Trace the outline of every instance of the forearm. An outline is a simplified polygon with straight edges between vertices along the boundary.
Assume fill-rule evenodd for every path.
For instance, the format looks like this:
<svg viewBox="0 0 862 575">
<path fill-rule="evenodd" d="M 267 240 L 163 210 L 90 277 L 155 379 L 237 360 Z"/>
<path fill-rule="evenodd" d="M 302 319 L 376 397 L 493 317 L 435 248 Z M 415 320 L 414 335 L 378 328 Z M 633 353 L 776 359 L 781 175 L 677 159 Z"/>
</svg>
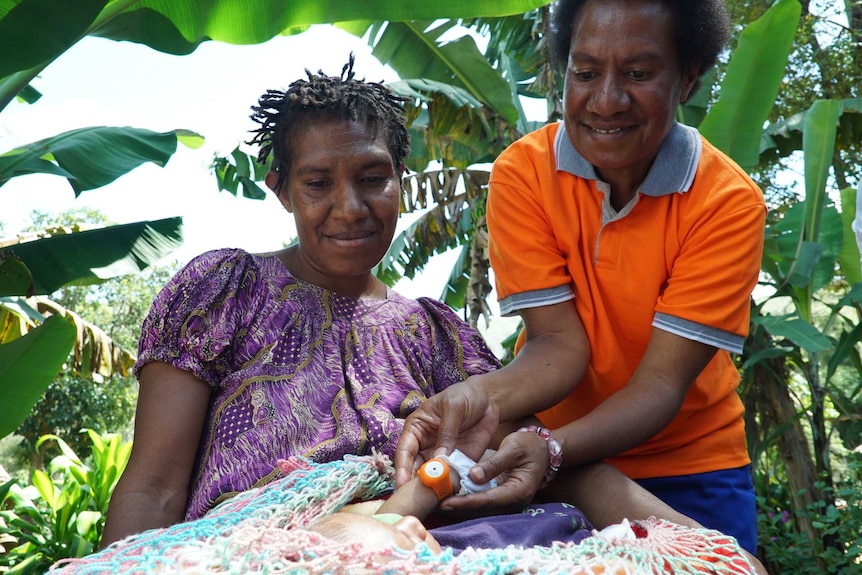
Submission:
<svg viewBox="0 0 862 575">
<path fill-rule="evenodd" d="M 163 363 L 154 362 L 146 365 L 142 370 L 135 425 L 134 442 L 128 463 L 111 498 L 102 541 L 103 546 L 132 534 L 148 529 L 168 526 L 181 520 L 185 512 L 195 456 L 203 427 L 211 388 L 189 373 Z"/>
<path fill-rule="evenodd" d="M 146 530 L 170 526 L 182 520 L 187 499 L 186 492 L 174 493 L 163 491 L 153 485 L 143 488 L 124 485 L 122 479 L 112 495 L 107 514 L 105 526 L 100 547 L 105 548 L 110 544 L 126 537 Z"/>
<path fill-rule="evenodd" d="M 596 463 L 576 467 L 559 474 L 547 488 L 541 492 L 543 499 L 566 502 L 574 505 L 582 511 L 595 528 L 601 529 L 610 525 L 619 523 L 624 519 L 634 520 L 655 517 L 690 527 L 702 527 L 696 521 L 680 513 L 610 465 L 602 463 Z"/>
<path fill-rule="evenodd" d="M 438 500 L 433 490 L 423 485 L 419 479 L 415 477 L 395 491 L 377 510 L 376 514 L 393 513 L 404 516 L 411 515 L 423 520 L 438 506 Z"/>
<path fill-rule="evenodd" d="M 665 428 L 679 412 L 691 384 L 715 354 L 717 348 L 666 332 L 654 327 L 649 345 L 627 385 L 609 397 L 589 413 L 553 433 L 563 446 L 563 462 L 569 466 L 603 459 L 620 453 L 646 442 Z"/>
<path fill-rule="evenodd" d="M 685 395 L 679 388 L 651 382 L 647 384 L 631 384 L 610 397 L 588 414 L 554 431 L 553 435 L 563 446 L 563 464 L 567 467 L 601 460 L 618 454 L 642 444 L 664 429 L 677 414 Z"/>
<path fill-rule="evenodd" d="M 554 405 L 566 397 L 574 388 L 581 379 L 574 374 L 582 373 L 587 362 L 579 360 L 568 345 L 562 345 L 549 336 L 528 343 L 511 363 L 499 370 L 478 376 L 479 382 L 493 403 L 497 406 L 501 422 L 510 421 L 534 414 Z"/>
</svg>

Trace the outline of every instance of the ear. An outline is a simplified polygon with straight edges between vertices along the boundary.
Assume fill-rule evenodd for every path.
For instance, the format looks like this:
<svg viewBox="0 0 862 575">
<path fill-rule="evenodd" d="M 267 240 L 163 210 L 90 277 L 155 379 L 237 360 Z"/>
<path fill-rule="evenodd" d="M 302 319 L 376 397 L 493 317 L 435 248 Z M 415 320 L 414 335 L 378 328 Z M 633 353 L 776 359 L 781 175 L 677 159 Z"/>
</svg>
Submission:
<svg viewBox="0 0 862 575">
<path fill-rule="evenodd" d="M 279 174 L 276 172 L 271 170 L 267 172 L 264 180 L 266 185 L 273 191 L 277 194 L 280 192 L 276 188 L 278 184 Z"/>
<path fill-rule="evenodd" d="M 693 89 L 696 84 L 699 77 L 697 67 L 693 66 L 683 71 L 680 96 L 680 103 L 683 103 L 687 101 L 691 95 Z"/>
<path fill-rule="evenodd" d="M 281 189 L 278 189 L 279 174 L 274 171 L 269 171 L 266 175 L 264 180 L 266 185 L 274 192 L 283 206 L 287 211 L 292 213 L 292 208 L 286 193 L 283 194 Z M 282 183 L 282 188 L 284 188 L 284 183 Z"/>
</svg>

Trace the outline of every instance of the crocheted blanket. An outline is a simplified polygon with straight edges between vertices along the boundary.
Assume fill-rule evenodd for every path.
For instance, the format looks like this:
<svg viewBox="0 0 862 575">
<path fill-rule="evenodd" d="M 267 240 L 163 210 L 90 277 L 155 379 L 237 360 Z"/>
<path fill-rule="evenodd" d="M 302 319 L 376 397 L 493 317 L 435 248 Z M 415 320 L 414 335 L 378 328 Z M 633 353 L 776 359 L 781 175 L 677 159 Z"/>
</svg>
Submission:
<svg viewBox="0 0 862 575">
<path fill-rule="evenodd" d="M 704 574 L 733 575 L 755 573 L 735 540 L 716 531 L 687 528 L 655 518 L 631 523 L 636 537 L 591 537 L 578 544 L 555 544 L 550 547 L 487 549 L 468 549 L 456 556 L 449 550 L 435 556 L 423 543 L 410 552 L 394 547 L 387 549 L 366 549 L 359 543 L 344 545 L 302 528 L 317 517 L 335 512 L 351 501 L 377 498 L 393 489 L 394 470 L 389 459 L 377 456 L 348 457 L 343 460 L 319 465 L 298 457 L 288 460 L 286 477 L 223 502 L 201 519 L 134 535 L 85 558 L 59 561 L 48 571 L 57 575 L 182 573 L 187 574 L 237 574 L 260 573 L 279 575 L 355 574 L 360 575 L 409 573 L 466 575 L 553 574 L 592 575 Z"/>
</svg>

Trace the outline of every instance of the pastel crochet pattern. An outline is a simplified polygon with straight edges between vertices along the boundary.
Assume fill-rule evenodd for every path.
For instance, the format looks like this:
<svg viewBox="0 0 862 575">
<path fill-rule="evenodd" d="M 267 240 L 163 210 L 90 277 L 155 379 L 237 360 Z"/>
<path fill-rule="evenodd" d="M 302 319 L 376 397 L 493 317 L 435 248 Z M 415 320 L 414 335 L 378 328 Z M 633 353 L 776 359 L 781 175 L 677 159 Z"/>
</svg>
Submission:
<svg viewBox="0 0 862 575">
<path fill-rule="evenodd" d="M 550 547 L 487 549 L 468 549 L 456 557 L 450 550 L 434 556 L 424 544 L 409 552 L 396 548 L 368 550 L 359 543 L 344 545 L 302 528 L 317 517 L 335 512 L 350 501 L 377 498 L 393 489 L 394 468 L 384 456 L 348 456 L 342 460 L 321 465 L 296 456 L 280 463 L 287 476 L 221 503 L 203 518 L 161 529 L 151 530 L 119 541 L 100 552 L 86 557 L 58 562 L 48 572 L 61 575 L 184 573 L 188 574 L 233 574 L 264 573 L 273 575 L 376 574 L 459 574 L 506 575 L 510 574 L 639 575 L 670 573 L 732 575 L 755 573 L 734 539 L 716 531 L 687 528 L 658 519 L 631 522 L 635 537 L 618 538 L 594 536 L 578 544 L 556 544 Z"/>
</svg>

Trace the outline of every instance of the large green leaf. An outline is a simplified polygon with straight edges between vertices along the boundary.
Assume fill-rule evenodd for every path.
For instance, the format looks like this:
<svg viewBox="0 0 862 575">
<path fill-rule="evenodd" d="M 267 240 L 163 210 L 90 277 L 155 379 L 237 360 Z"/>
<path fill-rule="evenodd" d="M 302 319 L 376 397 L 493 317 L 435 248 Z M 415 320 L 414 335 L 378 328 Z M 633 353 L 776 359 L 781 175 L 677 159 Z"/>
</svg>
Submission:
<svg viewBox="0 0 862 575">
<path fill-rule="evenodd" d="M 848 283 L 853 284 L 862 283 L 862 262 L 860 262 L 860 253 L 855 233 L 852 228 L 852 224 L 856 216 L 857 196 L 857 190 L 849 187 L 840 191 L 841 207 L 842 235 L 843 239 L 842 246 L 838 259 L 841 271 Z"/>
<path fill-rule="evenodd" d="M 66 50 L 83 36 L 109 0 L 76 0 L 72 2 L 65 0 L 22 0 L 24 1 L 0 2 L 0 78 L 4 78 L 15 72 L 36 67 L 51 61 Z"/>
<path fill-rule="evenodd" d="M 266 198 L 267 194 L 256 182 L 263 181 L 268 170 L 268 166 L 258 163 L 255 157 L 250 156 L 237 147 L 233 151 L 229 157 L 214 157 L 211 168 L 216 177 L 219 190 L 228 192 L 236 196 L 242 188 L 242 196 L 249 199 L 262 200 Z"/>
<path fill-rule="evenodd" d="M 182 244 L 182 218 L 176 217 L 161 220 L 128 224 L 52 237 L 7 247 L 4 251 L 12 253 L 26 264 L 33 276 L 35 294 L 48 294 L 67 284 L 74 283 L 80 284 L 97 283 L 109 278 L 128 273 L 137 273 L 173 251 Z"/>
<path fill-rule="evenodd" d="M 834 150 L 838 118 L 841 111 L 841 103 L 834 100 L 818 100 L 811 106 L 806 117 L 803 136 L 804 167 L 805 179 L 805 209 L 804 240 L 815 241 L 819 238 L 822 209 L 827 200 L 826 191 L 826 184 Z"/>
<path fill-rule="evenodd" d="M 75 328 L 62 317 L 49 317 L 42 325 L 20 338 L 0 346 L 0 395 L 3 399 L 0 403 L 0 437 L 4 437 L 16 429 L 27 415 L 29 411 L 59 371 L 72 348 L 75 337 Z"/>
<path fill-rule="evenodd" d="M 843 240 L 842 233 L 841 217 L 834 205 L 828 205 L 822 208 L 822 224 L 819 235 L 813 240 L 804 239 L 801 234 L 806 213 L 804 203 L 799 203 L 792 206 L 779 221 L 767 228 L 763 257 L 763 270 L 771 275 L 776 284 L 781 285 L 787 284 L 800 288 L 810 287 L 815 291 L 828 285 L 834 276 L 834 263 L 840 252 Z"/>
<path fill-rule="evenodd" d="M 812 324 L 798 317 L 788 316 L 761 315 L 752 318 L 752 322 L 762 325 L 776 338 L 786 338 L 798 346 L 815 353 L 828 350 L 832 345 L 830 339 L 824 335 Z"/>
<path fill-rule="evenodd" d="M 27 292 L 32 288 L 33 283 L 32 276 L 29 270 L 23 262 L 11 253 L 0 251 L 0 297 L 4 296 L 19 295 L 35 295 Z"/>
<path fill-rule="evenodd" d="M 705 117 L 699 128 L 707 139 L 745 168 L 751 168 L 758 163 L 762 130 L 775 101 L 782 80 L 801 11 L 800 3 L 796 0 L 779 0 L 760 18 L 746 27 L 740 34 L 738 45 L 731 57 L 721 88 L 720 99 Z"/>
<path fill-rule="evenodd" d="M 489 108 L 484 106 L 464 89 L 457 86 L 425 79 L 395 81 L 388 85 L 398 94 L 425 102 L 426 106 L 422 108 L 411 123 L 411 137 L 413 142 L 421 142 L 422 146 L 417 148 L 417 153 L 411 152 L 409 165 L 420 170 L 431 160 L 441 161 L 447 167 L 465 168 L 472 164 L 493 161 L 504 148 L 519 135 L 511 124 L 501 119 Z"/>
<path fill-rule="evenodd" d="M 461 18 L 480 16 L 498 16 L 522 13 L 546 4 L 550 0 L 443 0 L 415 3 L 386 0 L 365 0 L 361 2 L 338 0 L 294 0 L 283 2 L 259 0 L 114 0 L 107 3 L 95 0 L 7 0 L 0 3 L 0 38 L 4 30 L 11 34 L 8 41 L 0 44 L 0 61 L 3 65 L 0 75 L 0 111 L 48 64 L 58 57 L 80 38 L 90 35 L 142 43 L 160 51 L 177 54 L 191 53 L 201 41 L 214 40 L 238 44 L 254 44 L 263 42 L 277 35 L 297 32 L 312 24 L 359 20 L 407 21 L 416 19 Z M 99 13 L 100 4 L 105 6 Z"/>
<path fill-rule="evenodd" d="M 15 176 L 39 173 L 51 174 L 66 177 L 77 196 L 82 192 L 104 186 L 146 162 L 152 162 L 163 167 L 176 150 L 178 140 L 192 147 L 202 144 L 202 137 L 192 132 L 181 130 L 159 133 L 143 129 L 127 127 L 88 127 L 70 131 L 17 148 L 0 156 L 0 187 Z"/>
<path fill-rule="evenodd" d="M 245 0 L 241 3 L 234 0 L 139 0 L 117 15 L 122 16 L 141 10 L 156 12 L 164 17 L 163 26 L 171 25 L 191 44 L 210 39 L 236 44 L 251 44 L 260 43 L 284 32 L 308 25 L 358 20 L 406 21 L 410 20 L 448 18 L 454 19 L 477 16 L 498 16 L 521 13 L 547 4 L 550 0 L 473 0 L 466 2 L 459 0 L 438 0 L 434 2 L 395 2 L 391 0 L 364 0 L 360 2 L 346 2 L 342 0 L 292 0 L 288 2 L 273 2 L 269 0 Z M 119 39 L 145 43 L 158 50 L 162 50 L 159 40 L 165 29 L 143 30 L 122 27 Z M 112 10 L 113 6 L 109 5 L 105 12 Z"/>
<path fill-rule="evenodd" d="M 510 123 L 517 124 L 519 117 L 508 83 L 479 50 L 471 36 L 465 35 L 450 41 L 440 41 L 440 35 L 449 29 L 449 25 L 431 26 L 431 22 L 389 22 L 381 33 L 369 34 L 369 43 L 373 48 L 373 53 L 382 63 L 391 66 L 402 79 L 425 79 L 457 86 L 464 89 Z M 359 22 L 339 26 L 347 31 L 362 37 L 370 30 L 376 31 L 377 27 Z"/>
<path fill-rule="evenodd" d="M 809 109 L 770 125 L 764 131 L 761 143 L 761 157 L 767 157 L 774 156 L 785 157 L 796 151 L 803 149 L 803 135 Z M 837 100 L 840 105 L 840 113 L 835 141 L 844 147 L 862 144 L 862 97 L 853 99 Z"/>
</svg>

